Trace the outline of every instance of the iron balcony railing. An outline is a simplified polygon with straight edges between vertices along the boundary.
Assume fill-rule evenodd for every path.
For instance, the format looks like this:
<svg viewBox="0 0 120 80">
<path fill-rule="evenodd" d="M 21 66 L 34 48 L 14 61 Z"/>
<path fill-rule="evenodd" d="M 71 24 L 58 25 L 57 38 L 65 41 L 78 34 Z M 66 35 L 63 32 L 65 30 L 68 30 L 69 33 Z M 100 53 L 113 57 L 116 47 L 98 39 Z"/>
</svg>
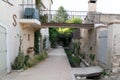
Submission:
<svg viewBox="0 0 120 80">
<path fill-rule="evenodd" d="M 39 11 L 34 4 L 21 4 L 22 10 L 23 10 L 23 14 L 22 18 L 25 19 L 35 19 L 40 20 L 39 13 L 40 15 Z"/>
<path fill-rule="evenodd" d="M 108 24 L 111 20 L 119 19 L 120 21 L 120 14 L 105 14 L 98 12 L 81 11 L 66 11 L 67 15 L 67 20 L 73 19 L 75 18 L 79 18 L 81 19 L 83 23 L 93 24 L 98 23 Z M 53 22 L 57 22 L 55 19 L 55 18 L 57 11 L 58 10 L 41 10 L 39 7 L 39 10 L 37 9 L 35 4 L 21 4 L 22 10 L 23 10 L 23 14 L 22 18 L 27 19 L 36 19 L 41 21 L 39 22 L 44 22 L 48 23 Z M 59 15 L 58 18 L 60 17 Z M 65 21 L 64 23 L 66 23 Z"/>
<path fill-rule="evenodd" d="M 114 19 L 120 20 L 120 14 L 106 14 L 98 12 L 94 12 L 84 11 L 66 11 L 68 15 L 68 20 L 71 19 L 78 18 L 82 19 L 83 23 L 90 24 L 102 24 L 100 23 L 105 24 L 107 24 L 111 22 L 111 20 L 116 20 Z M 57 10 L 40 10 L 40 13 L 41 17 L 40 17 L 42 22 L 56 22 L 55 19 L 55 17 Z"/>
<path fill-rule="evenodd" d="M 56 17 L 57 10 L 40 10 L 40 15 L 42 22 L 56 22 L 55 19 L 55 15 Z M 83 22 L 86 17 L 88 12 L 86 11 L 66 11 L 67 15 L 67 19 L 69 20 L 70 19 L 79 18 L 83 20 Z"/>
</svg>

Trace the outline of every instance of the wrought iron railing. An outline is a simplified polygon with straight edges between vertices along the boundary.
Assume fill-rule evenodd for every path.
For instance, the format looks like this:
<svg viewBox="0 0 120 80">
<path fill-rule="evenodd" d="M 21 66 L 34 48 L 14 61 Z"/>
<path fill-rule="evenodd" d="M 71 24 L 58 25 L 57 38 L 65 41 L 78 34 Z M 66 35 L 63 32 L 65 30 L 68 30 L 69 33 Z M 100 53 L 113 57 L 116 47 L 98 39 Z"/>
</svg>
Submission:
<svg viewBox="0 0 120 80">
<path fill-rule="evenodd" d="M 47 18 L 46 23 L 48 21 L 48 22 L 55 22 L 55 19 L 54 19 L 56 15 L 57 10 L 40 10 L 40 15 L 41 15 L 41 18 L 43 18 L 46 17 Z M 71 18 L 74 19 L 74 18 L 79 18 L 84 21 L 85 17 L 87 16 L 87 13 L 88 13 L 87 11 L 66 11 L 67 14 L 69 15 L 67 17 L 68 20 L 71 19 Z M 43 22 L 45 22 L 44 20 Z M 41 19 L 42 20 L 42 19 Z M 45 20 L 45 19 L 44 19 Z"/>
<path fill-rule="evenodd" d="M 21 4 L 20 6 L 22 7 L 23 13 L 23 14 L 22 18 L 25 19 L 35 19 L 40 20 L 39 13 L 40 15 L 39 11 L 34 4 Z"/>
<path fill-rule="evenodd" d="M 81 19 L 83 23 L 87 23 L 91 24 L 100 23 L 108 24 L 111 20 L 115 19 L 119 19 L 120 21 L 120 14 L 104 14 L 97 12 L 80 11 L 66 11 L 67 15 L 68 15 L 67 18 L 68 20 L 76 18 L 80 18 Z M 40 7 L 39 10 L 37 9 L 35 4 L 21 4 L 22 9 L 24 10 L 23 14 L 23 18 L 28 19 L 36 19 L 41 21 L 39 22 L 44 22 L 48 23 L 52 22 L 56 22 L 55 18 L 57 11 L 58 10 L 40 10 Z"/>
<path fill-rule="evenodd" d="M 83 23 L 94 24 L 98 23 L 96 24 L 104 23 L 102 24 L 107 24 L 111 22 L 111 20 L 118 19 L 116 20 L 120 20 L 120 14 L 106 14 L 98 12 L 94 12 L 82 11 L 66 11 L 68 15 L 68 20 L 72 18 L 72 19 L 77 18 L 78 18 L 82 19 Z M 47 21 L 50 22 L 54 21 L 55 22 L 54 18 L 56 14 L 57 10 L 40 10 L 40 15 L 41 13 L 42 17 L 46 17 L 44 20 L 46 19 L 46 23 Z"/>
</svg>

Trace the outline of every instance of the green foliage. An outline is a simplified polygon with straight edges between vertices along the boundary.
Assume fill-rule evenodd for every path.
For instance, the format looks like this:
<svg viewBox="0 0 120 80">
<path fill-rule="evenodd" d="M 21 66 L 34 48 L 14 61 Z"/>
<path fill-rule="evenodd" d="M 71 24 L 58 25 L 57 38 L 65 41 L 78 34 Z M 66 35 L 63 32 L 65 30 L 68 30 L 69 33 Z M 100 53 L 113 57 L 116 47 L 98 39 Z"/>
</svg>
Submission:
<svg viewBox="0 0 120 80">
<path fill-rule="evenodd" d="M 34 58 L 29 60 L 29 64 L 26 66 L 30 67 L 34 66 L 38 63 L 42 61 L 46 58 L 48 57 L 46 56 L 48 56 L 46 52 L 45 52 L 41 54 L 39 54 L 34 56 Z"/>
<path fill-rule="evenodd" d="M 35 33 L 34 38 L 35 36 L 34 41 L 34 49 L 36 53 L 39 53 L 39 46 L 40 48 L 39 44 L 41 36 L 40 31 L 41 30 L 37 30 Z"/>
<path fill-rule="evenodd" d="M 58 33 L 57 28 L 50 28 L 49 31 L 50 35 L 49 38 L 51 43 L 51 47 L 54 48 L 56 47 L 56 42 L 58 39 Z"/>
<path fill-rule="evenodd" d="M 41 0 L 36 0 L 36 6 L 39 7 L 41 3 Z"/>
<path fill-rule="evenodd" d="M 60 43 L 61 42 L 65 48 L 66 47 L 69 46 L 70 43 L 72 38 L 72 33 L 70 34 L 59 34 L 58 37 L 58 43 Z"/>
<path fill-rule="evenodd" d="M 65 49 L 65 51 L 68 57 L 71 57 L 72 55 L 72 54 L 71 50 L 67 49 Z"/>
<path fill-rule="evenodd" d="M 92 61 L 94 61 L 95 57 L 95 54 L 90 54 L 89 57 L 91 60 Z"/>
<path fill-rule="evenodd" d="M 24 67 L 24 63 L 25 59 L 24 53 L 19 53 L 19 54 L 16 58 L 14 64 L 12 66 L 13 69 L 18 70 L 22 69 Z"/>
<path fill-rule="evenodd" d="M 77 55 L 81 54 L 80 53 L 80 42 L 72 42 L 70 46 L 70 48 L 72 52 L 73 53 Z"/>
<path fill-rule="evenodd" d="M 71 18 L 71 19 L 66 21 L 66 23 L 80 23 L 81 24 L 83 22 L 82 19 L 78 18 L 73 18 L 75 17 Z"/>
<path fill-rule="evenodd" d="M 70 35 L 73 31 L 73 29 L 71 28 L 58 28 L 57 30 L 59 33 L 60 34 Z"/>
<path fill-rule="evenodd" d="M 66 22 L 67 19 L 68 21 L 68 15 L 65 9 L 63 8 L 65 7 L 60 6 L 56 12 L 56 14 L 54 18 L 54 21 L 57 22 L 62 23 Z"/>
<path fill-rule="evenodd" d="M 51 28 L 49 29 L 50 37 L 51 38 L 49 38 L 51 42 L 51 45 L 54 49 L 56 46 L 57 41 L 59 42 L 57 43 L 62 43 L 64 47 L 68 46 L 69 45 L 72 38 L 73 29 L 71 28 Z M 60 6 L 58 10 L 57 9 L 56 14 L 54 18 L 53 22 L 63 23 L 67 23 L 65 22 L 70 23 L 82 23 L 82 19 L 78 18 L 73 18 L 69 20 L 68 19 L 68 15 L 65 9 L 61 6 Z"/>
<path fill-rule="evenodd" d="M 71 41 L 73 29 L 71 28 L 59 28 L 57 29 L 58 33 L 58 38 L 57 36 L 58 40 L 58 43 L 62 43 L 64 47 L 69 45 L 70 41 Z"/>
<path fill-rule="evenodd" d="M 80 57 L 75 56 L 71 56 L 70 58 L 70 62 L 72 65 L 72 67 L 79 67 L 80 66 L 80 62 L 81 62 L 79 58 Z"/>
<path fill-rule="evenodd" d="M 48 15 L 46 14 L 42 15 L 40 15 L 40 21 L 44 23 L 44 22 L 48 22 Z"/>
<path fill-rule="evenodd" d="M 30 58 L 29 55 L 26 55 L 26 56 L 22 53 L 17 56 L 14 63 L 13 62 L 12 69 L 16 70 L 25 69 L 26 69 L 35 65 L 46 58 L 47 56 L 47 52 L 43 52 L 45 53 L 35 55 L 33 58 Z"/>
<path fill-rule="evenodd" d="M 56 47 L 57 40 L 59 42 L 57 43 L 62 43 L 64 47 L 68 46 L 69 45 L 72 38 L 73 29 L 71 28 L 60 28 L 56 29 L 55 27 L 55 29 L 51 28 L 49 31 L 50 35 L 51 46 L 54 47 Z M 82 19 L 78 18 L 73 18 L 69 20 L 68 19 L 68 15 L 65 9 L 63 8 L 65 7 L 60 6 L 58 10 L 57 9 L 56 14 L 54 18 L 53 22 L 63 23 L 67 23 L 65 22 L 70 23 L 82 23 Z"/>
<path fill-rule="evenodd" d="M 70 49 L 65 49 L 65 51 L 66 53 L 71 66 L 74 67 L 79 67 L 80 65 L 81 59 L 80 61 L 79 57 L 75 56 L 71 51 Z"/>
<path fill-rule="evenodd" d="M 30 58 L 29 55 L 26 55 L 24 60 L 24 64 L 27 65 L 30 63 L 28 62 Z"/>
</svg>

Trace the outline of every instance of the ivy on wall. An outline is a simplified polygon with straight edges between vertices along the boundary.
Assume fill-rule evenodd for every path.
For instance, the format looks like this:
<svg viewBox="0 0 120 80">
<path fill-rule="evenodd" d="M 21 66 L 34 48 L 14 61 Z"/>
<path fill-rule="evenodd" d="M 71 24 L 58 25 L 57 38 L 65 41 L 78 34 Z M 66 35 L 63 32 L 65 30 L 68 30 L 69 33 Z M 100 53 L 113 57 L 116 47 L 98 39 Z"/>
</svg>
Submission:
<svg viewBox="0 0 120 80">
<path fill-rule="evenodd" d="M 34 38 L 34 48 L 36 53 L 39 53 L 39 48 L 40 48 L 39 44 L 41 35 L 40 32 L 40 30 L 36 30 L 38 31 L 35 31 Z"/>
<path fill-rule="evenodd" d="M 41 0 L 36 0 L 36 5 L 38 8 L 41 2 Z"/>
</svg>

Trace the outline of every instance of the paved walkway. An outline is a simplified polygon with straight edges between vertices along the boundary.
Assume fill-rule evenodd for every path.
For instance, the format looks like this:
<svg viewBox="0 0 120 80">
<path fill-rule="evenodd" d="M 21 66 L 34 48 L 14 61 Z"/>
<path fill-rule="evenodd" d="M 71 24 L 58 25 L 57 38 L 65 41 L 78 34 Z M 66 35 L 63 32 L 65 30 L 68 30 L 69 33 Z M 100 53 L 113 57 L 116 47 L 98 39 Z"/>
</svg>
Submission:
<svg viewBox="0 0 120 80">
<path fill-rule="evenodd" d="M 8 78 L 3 80 L 72 80 L 71 75 L 70 66 L 67 58 L 63 48 L 62 47 L 58 47 L 57 49 L 50 50 L 52 51 L 50 52 L 48 58 L 44 61 L 40 62 L 39 64 L 32 68 L 31 68 L 19 73 L 13 73 L 8 75 L 7 77 Z"/>
</svg>

